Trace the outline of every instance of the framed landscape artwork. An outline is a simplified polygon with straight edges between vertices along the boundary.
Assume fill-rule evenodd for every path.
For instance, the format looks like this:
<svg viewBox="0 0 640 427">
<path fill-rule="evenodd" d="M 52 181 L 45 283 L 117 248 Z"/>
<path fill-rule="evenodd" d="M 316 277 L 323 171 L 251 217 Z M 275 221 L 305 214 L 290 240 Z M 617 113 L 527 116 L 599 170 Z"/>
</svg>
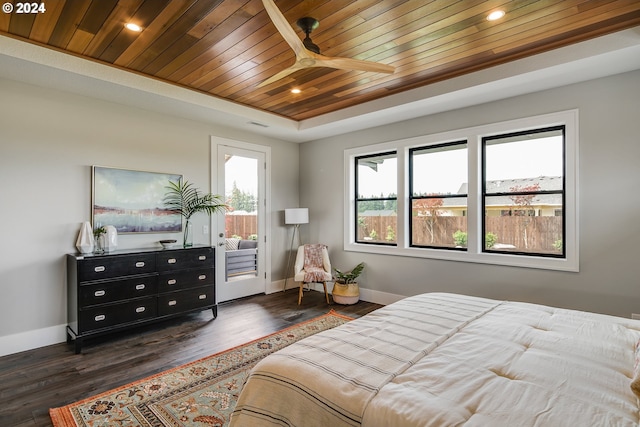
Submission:
<svg viewBox="0 0 640 427">
<path fill-rule="evenodd" d="M 151 233 L 178 232 L 182 231 L 182 217 L 177 213 L 164 207 L 163 199 L 170 181 L 177 182 L 182 179 L 182 175 L 131 170 L 96 166 L 92 166 L 92 222 L 94 229 L 101 226 L 111 225 L 115 227 L 118 233 Z"/>
</svg>

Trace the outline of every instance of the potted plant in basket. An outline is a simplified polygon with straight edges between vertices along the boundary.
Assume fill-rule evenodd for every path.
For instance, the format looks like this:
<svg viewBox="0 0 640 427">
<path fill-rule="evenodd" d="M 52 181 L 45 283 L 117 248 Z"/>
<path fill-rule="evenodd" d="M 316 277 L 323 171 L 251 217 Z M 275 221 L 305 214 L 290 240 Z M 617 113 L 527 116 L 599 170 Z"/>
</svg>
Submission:
<svg viewBox="0 0 640 427">
<path fill-rule="evenodd" d="M 223 201 L 221 196 L 208 193 L 202 193 L 190 183 L 187 181 L 180 180 L 176 182 L 170 181 L 167 187 L 168 191 L 165 195 L 164 199 L 164 203 L 167 208 L 173 210 L 185 218 L 185 225 L 183 239 L 183 247 L 189 247 L 193 245 L 193 234 L 191 222 L 191 218 L 195 213 L 202 212 L 206 213 L 207 215 L 226 210 L 227 206 Z"/>
<path fill-rule="evenodd" d="M 364 268 L 364 264 L 362 261 L 349 272 L 346 273 L 334 268 L 336 275 L 334 279 L 334 286 L 332 292 L 333 299 L 336 303 L 341 304 L 348 305 L 357 303 L 359 300 L 359 287 L 356 281 L 357 277 L 361 274 Z"/>
</svg>

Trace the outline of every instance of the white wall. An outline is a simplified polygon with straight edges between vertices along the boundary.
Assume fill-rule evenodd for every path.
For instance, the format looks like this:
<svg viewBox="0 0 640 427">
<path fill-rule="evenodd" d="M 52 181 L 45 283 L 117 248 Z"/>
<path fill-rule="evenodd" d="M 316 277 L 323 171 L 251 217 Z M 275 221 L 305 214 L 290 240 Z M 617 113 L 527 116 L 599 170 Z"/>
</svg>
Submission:
<svg viewBox="0 0 640 427">
<path fill-rule="evenodd" d="M 299 145 L 168 116 L 53 90 L 0 79 L 0 222 L 3 231 L 0 251 L 0 355 L 65 340 L 66 310 L 65 253 L 75 252 L 75 241 L 81 222 L 90 220 L 91 188 L 91 165 L 95 165 L 182 174 L 202 190 L 210 191 L 210 136 L 214 135 L 269 146 L 272 151 L 272 274 L 275 279 L 282 278 L 289 231 L 283 224 L 282 211 L 287 207 L 298 205 L 298 167 Z M 119 235 L 119 247 L 124 248 L 155 246 L 167 234 Z M 200 214 L 195 220 L 195 243 L 209 243 L 209 237 L 198 232 L 209 219 Z"/>
<path fill-rule="evenodd" d="M 0 222 L 3 229 L 0 258 L 0 355 L 65 340 L 66 302 L 64 254 L 75 251 L 74 244 L 80 223 L 90 219 L 91 164 L 180 174 L 210 192 L 210 134 L 272 147 L 272 280 L 282 279 L 291 231 L 283 225 L 282 212 L 286 207 L 309 206 L 311 223 L 301 227 L 304 242 L 319 241 L 329 244 L 333 265 L 348 269 L 363 259 L 368 264 L 361 281 L 368 295 L 411 295 L 428 291 L 449 291 L 503 299 L 522 300 L 627 316 L 632 312 L 640 313 L 640 263 L 636 261 L 638 251 L 640 199 L 636 185 L 640 182 L 640 119 L 640 71 L 570 86 L 307 143 L 302 146 L 57 91 L 0 79 Z M 347 148 L 574 108 L 580 109 L 580 273 L 568 273 L 346 252 L 342 251 L 343 197 L 343 149 Z M 152 246 L 162 235 L 119 236 L 120 247 Z M 209 237 L 196 233 L 198 243 L 209 243 Z M 199 217 L 196 230 L 208 219 Z"/>
<path fill-rule="evenodd" d="M 637 246 L 640 235 L 640 198 L 638 187 L 640 180 L 640 71 L 633 72 L 421 118 L 303 144 L 300 153 L 301 185 L 301 204 L 309 207 L 312 218 L 310 224 L 302 228 L 306 241 L 319 241 L 329 245 L 332 262 L 336 267 L 348 269 L 363 260 L 366 264 L 362 285 L 368 295 L 386 294 L 407 296 L 430 291 L 446 291 L 494 298 L 526 301 L 619 315 L 629 317 L 632 312 L 640 313 L 640 265 Z M 347 252 L 343 251 L 343 149 L 570 109 L 578 108 L 580 116 L 579 189 L 580 273 L 573 273 Z"/>
</svg>

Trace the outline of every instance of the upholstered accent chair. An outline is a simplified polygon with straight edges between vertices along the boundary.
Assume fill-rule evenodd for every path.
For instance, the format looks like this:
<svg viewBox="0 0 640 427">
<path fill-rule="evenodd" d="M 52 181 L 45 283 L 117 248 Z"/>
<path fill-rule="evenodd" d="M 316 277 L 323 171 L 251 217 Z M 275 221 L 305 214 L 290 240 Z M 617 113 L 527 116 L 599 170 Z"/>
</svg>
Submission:
<svg viewBox="0 0 640 427">
<path fill-rule="evenodd" d="M 323 285 L 327 304 L 330 304 L 327 289 L 327 281 L 332 281 L 331 266 L 329 258 L 327 246 L 322 244 L 306 244 L 298 248 L 296 259 L 294 266 L 294 281 L 300 282 L 298 304 L 300 304 L 303 296 L 304 287 L 311 283 L 322 283 Z"/>
</svg>

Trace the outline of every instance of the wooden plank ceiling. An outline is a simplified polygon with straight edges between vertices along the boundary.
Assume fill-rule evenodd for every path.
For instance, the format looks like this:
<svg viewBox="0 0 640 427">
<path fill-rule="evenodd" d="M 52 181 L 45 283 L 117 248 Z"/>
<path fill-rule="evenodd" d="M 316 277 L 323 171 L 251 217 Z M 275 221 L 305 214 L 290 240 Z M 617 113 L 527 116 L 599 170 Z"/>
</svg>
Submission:
<svg viewBox="0 0 640 427">
<path fill-rule="evenodd" d="M 276 4 L 301 39 L 305 34 L 294 24 L 300 17 L 312 16 L 321 22 L 311 36 L 323 55 L 353 58 L 384 63 L 396 67 L 395 74 L 385 74 L 317 68 L 298 71 L 281 80 L 260 88 L 258 84 L 295 63 L 294 52 L 276 30 L 260 0 L 46 0 L 44 13 L 0 13 L 0 34 L 83 57 L 293 119 L 302 120 L 492 66 L 634 26 L 640 25 L 640 0 L 460 0 L 275 0 Z M 486 19 L 487 13 L 500 8 L 507 13 L 501 20 L 491 22 Z M 142 27 L 142 32 L 133 32 L 123 27 L 129 21 Z M 293 87 L 303 90 L 298 94 L 290 93 Z"/>
</svg>

